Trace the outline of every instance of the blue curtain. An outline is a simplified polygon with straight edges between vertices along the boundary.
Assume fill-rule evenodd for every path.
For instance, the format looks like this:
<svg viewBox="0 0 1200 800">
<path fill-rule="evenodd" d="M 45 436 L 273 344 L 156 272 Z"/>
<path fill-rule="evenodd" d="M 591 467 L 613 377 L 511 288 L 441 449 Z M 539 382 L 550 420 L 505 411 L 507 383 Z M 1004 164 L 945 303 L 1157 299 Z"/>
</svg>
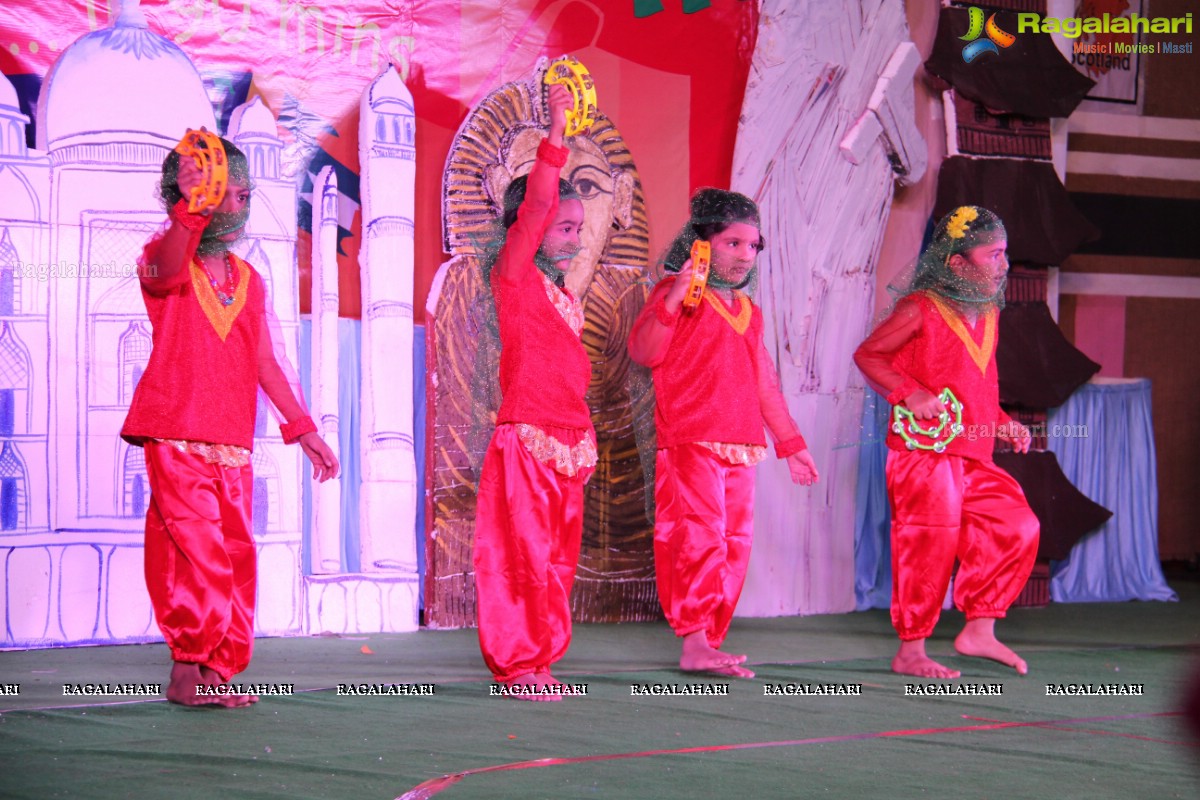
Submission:
<svg viewBox="0 0 1200 800">
<path fill-rule="evenodd" d="M 887 451 L 885 439 L 890 407 L 886 400 L 869 388 L 865 392 L 863 408 L 856 494 L 855 553 L 855 590 L 857 610 L 891 607 L 890 509 L 886 488 L 885 470 Z"/>
<path fill-rule="evenodd" d="M 338 325 L 340 390 L 339 395 L 339 412 L 340 430 L 342 562 L 345 573 L 358 573 L 361 569 L 359 546 L 359 489 L 361 481 L 361 467 L 359 458 L 361 366 L 361 320 L 341 318 Z M 416 527 L 420 598 L 422 608 L 425 565 L 424 538 L 425 384 L 425 328 L 417 324 L 414 328 L 413 353 L 414 375 L 413 394 L 416 473 L 418 481 Z M 307 398 L 311 398 L 311 321 L 305 318 L 301 321 L 299 351 L 299 376 Z M 311 487 L 306 480 L 303 498 L 303 569 L 305 574 L 311 574 Z"/>
<path fill-rule="evenodd" d="M 1150 600 L 1172 601 L 1179 599 L 1165 582 L 1158 555 L 1156 458 L 1152 422 L 1150 380 L 1140 379 L 1120 382 L 1089 382 L 1076 391 L 1062 406 L 1051 411 L 1048 420 L 1048 449 L 1054 452 L 1067 478 L 1085 495 L 1114 512 L 1109 521 L 1076 544 L 1067 560 L 1052 563 L 1051 596 L 1055 602 Z"/>
</svg>

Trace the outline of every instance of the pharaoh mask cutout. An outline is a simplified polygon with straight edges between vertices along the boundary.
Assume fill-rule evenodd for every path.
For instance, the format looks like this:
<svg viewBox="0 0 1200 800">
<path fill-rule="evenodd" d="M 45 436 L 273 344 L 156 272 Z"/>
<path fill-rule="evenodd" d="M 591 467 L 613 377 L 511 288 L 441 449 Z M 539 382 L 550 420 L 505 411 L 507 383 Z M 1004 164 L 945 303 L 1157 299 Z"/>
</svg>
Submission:
<svg viewBox="0 0 1200 800">
<path fill-rule="evenodd" d="M 542 58 L 528 78 L 504 84 L 485 97 L 466 118 L 451 147 L 443 180 L 443 245 L 450 258 L 435 281 L 429 328 L 429 452 L 426 481 L 431 493 L 431 528 L 427 540 L 425 620 L 430 627 L 468 627 L 476 622 L 472 554 L 478 472 L 499 405 L 497 339 L 493 303 L 482 279 L 481 264 L 495 254 L 504 191 L 512 180 L 532 169 L 538 145 L 550 127 L 543 78 L 548 62 Z M 616 126 L 599 110 L 591 128 L 565 140 L 571 154 L 561 174 L 579 192 L 585 211 L 582 247 L 566 277 L 567 288 L 582 300 L 586 320 L 581 338 L 594 368 L 587 398 L 596 432 L 600 460 L 586 490 L 583 544 L 571 605 L 578 621 L 636 621 L 660 618 L 653 573 L 653 393 L 648 372 L 629 360 L 626 344 L 631 326 L 647 297 L 648 228 L 643 191 L 632 157 Z"/>
</svg>

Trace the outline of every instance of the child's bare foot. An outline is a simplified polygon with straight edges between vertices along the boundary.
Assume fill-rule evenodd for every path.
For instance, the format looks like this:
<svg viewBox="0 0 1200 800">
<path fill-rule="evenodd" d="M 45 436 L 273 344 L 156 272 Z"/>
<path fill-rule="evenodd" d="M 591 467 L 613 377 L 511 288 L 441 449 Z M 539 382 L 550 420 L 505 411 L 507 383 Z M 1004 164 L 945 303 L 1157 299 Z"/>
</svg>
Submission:
<svg viewBox="0 0 1200 800">
<path fill-rule="evenodd" d="M 682 653 L 679 664 L 681 670 L 688 672 L 710 672 L 741 677 L 753 677 L 753 672 L 737 666 L 746 661 L 746 655 L 724 653 L 710 646 L 705 632 L 701 630 L 685 635 L 683 639 Z"/>
<path fill-rule="evenodd" d="M 535 676 L 541 683 L 540 685 L 544 687 L 550 687 L 551 691 L 557 692 L 559 697 L 567 697 L 574 696 L 579 693 L 573 688 L 555 678 L 548 672 L 536 672 Z"/>
<path fill-rule="evenodd" d="M 750 669 L 736 664 L 723 667 L 715 668 L 707 670 L 707 672 L 741 678 L 751 678 L 755 677 L 755 673 Z"/>
<path fill-rule="evenodd" d="M 1009 648 L 997 640 L 994 633 L 995 618 L 978 618 L 967 622 L 955 641 L 955 648 L 960 654 L 990 659 L 1011 667 L 1020 675 L 1028 674 L 1027 663 Z"/>
<path fill-rule="evenodd" d="M 558 702 L 562 700 L 562 694 L 546 691 L 549 686 L 560 685 L 558 681 L 550 676 L 549 673 L 526 673 L 503 683 L 510 691 L 506 696 L 515 699 L 537 702 Z"/>
<path fill-rule="evenodd" d="M 926 653 L 924 639 L 909 641 L 902 641 L 898 651 L 891 663 L 892 672 L 919 677 L 950 679 L 960 677 L 961 673 L 939 663 L 928 657 Z"/>
<path fill-rule="evenodd" d="M 215 687 L 223 685 L 219 675 L 215 671 L 194 663 L 180 662 L 173 662 L 169 684 L 166 693 L 167 699 L 171 702 L 188 706 L 212 706 L 228 708 L 246 707 L 258 701 L 258 696 L 243 694 L 222 694 L 202 695 L 198 693 L 198 686 Z"/>
</svg>

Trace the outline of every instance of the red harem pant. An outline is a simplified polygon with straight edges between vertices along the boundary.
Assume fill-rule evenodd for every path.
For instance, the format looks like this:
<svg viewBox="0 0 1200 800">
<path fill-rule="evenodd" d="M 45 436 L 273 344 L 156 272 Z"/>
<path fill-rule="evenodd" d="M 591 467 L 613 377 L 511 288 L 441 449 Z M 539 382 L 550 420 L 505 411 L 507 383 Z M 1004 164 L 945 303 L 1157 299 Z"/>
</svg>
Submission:
<svg viewBox="0 0 1200 800">
<path fill-rule="evenodd" d="M 686 444 L 657 450 L 655 488 L 656 510 L 654 542 L 655 569 L 659 599 L 668 622 L 679 637 L 704 629 L 710 647 L 719 648 L 728 631 L 744 582 L 752 543 L 755 472 L 751 466 L 731 466 L 698 444 Z"/>
<path fill-rule="evenodd" d="M 252 655 L 256 581 L 256 551 L 250 527 L 253 483 L 251 466 L 227 467 L 208 463 L 200 456 L 181 452 L 168 443 L 148 441 L 143 445 L 151 493 L 145 532 L 145 577 L 156 619 L 175 661 L 200 664 L 218 672 L 224 682 L 247 667 Z"/>
<path fill-rule="evenodd" d="M 902 642 L 928 638 L 936 625 L 957 556 L 959 567 L 954 586 L 954 603 L 969 619 L 1002 618 L 1025 585 L 1036 558 L 1040 526 L 1016 480 L 993 463 L 949 455 L 890 450 L 885 468 L 892 515 L 891 532 L 893 580 L 891 618 Z"/>
<path fill-rule="evenodd" d="M 570 598 L 580 551 L 583 521 L 583 487 L 590 470 L 569 477 L 536 459 L 519 440 L 515 424 L 500 424 L 496 429 L 483 462 L 477 499 L 473 561 L 475 572 L 477 619 L 481 652 L 496 681 L 502 683 L 532 672 L 549 672 L 551 665 L 561 659 L 570 644 L 572 629 Z"/>
</svg>

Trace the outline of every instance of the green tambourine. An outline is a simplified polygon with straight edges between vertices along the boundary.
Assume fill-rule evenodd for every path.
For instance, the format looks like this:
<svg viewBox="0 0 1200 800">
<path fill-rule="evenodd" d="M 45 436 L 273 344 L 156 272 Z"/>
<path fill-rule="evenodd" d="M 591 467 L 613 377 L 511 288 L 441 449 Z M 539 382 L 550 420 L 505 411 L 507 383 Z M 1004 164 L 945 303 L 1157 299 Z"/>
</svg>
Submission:
<svg viewBox="0 0 1200 800">
<path fill-rule="evenodd" d="M 947 386 L 937 397 L 946 408 L 938 415 L 938 424 L 934 427 L 925 428 L 920 425 L 910 410 L 900 405 L 893 406 L 893 418 L 892 431 L 902 437 L 909 450 L 925 450 L 942 453 L 953 440 L 963 433 L 962 416 L 963 405 Z M 917 437 L 928 441 L 921 441 Z"/>
</svg>

